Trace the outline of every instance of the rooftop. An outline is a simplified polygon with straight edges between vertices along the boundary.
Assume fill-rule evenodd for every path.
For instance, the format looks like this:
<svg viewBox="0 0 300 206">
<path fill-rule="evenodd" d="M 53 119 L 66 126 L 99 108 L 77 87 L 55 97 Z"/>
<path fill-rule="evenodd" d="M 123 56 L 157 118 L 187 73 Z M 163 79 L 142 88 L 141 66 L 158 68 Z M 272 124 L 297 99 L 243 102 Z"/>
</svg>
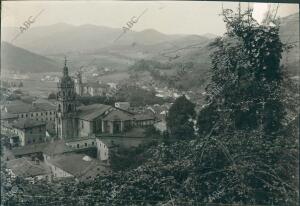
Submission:
<svg viewBox="0 0 300 206">
<path fill-rule="evenodd" d="M 42 152 L 47 155 L 52 156 L 60 154 L 65 154 L 63 153 L 71 152 L 72 150 L 72 148 L 68 147 L 63 140 L 57 140 L 59 141 L 54 141 L 50 143 L 48 143 L 46 147 L 44 147 Z"/>
<path fill-rule="evenodd" d="M 7 168 L 12 170 L 13 173 L 17 176 L 25 178 L 29 177 L 33 177 L 41 175 L 45 175 L 50 174 L 50 170 L 49 169 L 43 162 L 39 162 L 39 164 L 36 164 L 36 163 L 25 158 L 17 158 L 19 159 L 14 159 L 7 162 Z"/>
<path fill-rule="evenodd" d="M 11 125 L 14 127 L 20 129 L 24 129 L 36 127 L 46 125 L 46 123 L 44 122 L 38 121 L 31 119 L 21 119 L 23 120 L 18 120 Z"/>
<path fill-rule="evenodd" d="M 44 102 L 42 103 L 35 103 L 31 104 L 25 103 L 11 104 L 5 105 L 6 111 L 13 114 L 24 113 L 33 112 L 50 111 L 56 110 L 56 106 L 53 104 Z"/>
<path fill-rule="evenodd" d="M 137 120 L 154 120 L 155 119 L 154 115 L 146 114 L 137 114 L 133 117 Z"/>
<path fill-rule="evenodd" d="M 16 156 L 25 155 L 36 153 L 41 153 L 46 146 L 50 144 L 47 142 L 48 143 L 43 143 L 28 145 L 20 147 L 16 147 L 12 149 L 12 153 Z"/>
<path fill-rule="evenodd" d="M 121 120 L 125 121 L 128 120 L 132 120 L 134 116 L 130 113 L 124 110 L 123 110 L 116 108 L 115 109 L 106 115 L 103 119 L 104 120 L 112 121 L 117 120 Z"/>
<path fill-rule="evenodd" d="M 49 162 L 50 163 L 59 168 L 67 172 L 80 179 L 90 177 L 92 178 L 105 173 L 109 172 L 109 168 L 102 164 L 97 160 L 92 158 L 86 158 L 86 155 L 82 154 L 78 154 L 70 153 L 68 154 L 60 155 L 52 159 L 48 160 Z"/>
<path fill-rule="evenodd" d="M 110 107 L 112 106 L 101 104 L 91 104 L 93 105 L 83 106 L 78 107 L 78 117 L 79 119 L 88 120 L 90 121 L 93 120 L 98 117 L 102 115 L 108 110 L 113 107 Z"/>
<path fill-rule="evenodd" d="M 16 119 L 19 117 L 15 114 L 13 114 L 6 112 L 1 112 L 1 120 Z"/>
</svg>

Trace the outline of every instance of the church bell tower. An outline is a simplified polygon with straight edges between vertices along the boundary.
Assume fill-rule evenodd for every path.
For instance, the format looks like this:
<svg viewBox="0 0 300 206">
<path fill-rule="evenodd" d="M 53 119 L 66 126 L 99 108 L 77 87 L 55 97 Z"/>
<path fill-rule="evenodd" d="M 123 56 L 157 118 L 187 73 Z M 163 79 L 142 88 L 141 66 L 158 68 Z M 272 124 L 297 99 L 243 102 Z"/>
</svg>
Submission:
<svg viewBox="0 0 300 206">
<path fill-rule="evenodd" d="M 61 139 L 69 139 L 76 138 L 78 135 L 77 129 L 76 110 L 76 96 L 73 79 L 69 76 L 68 72 L 67 61 L 65 57 L 65 59 L 63 71 L 63 75 L 59 82 L 58 81 L 57 105 L 57 109 L 56 126 L 57 136 Z"/>
</svg>

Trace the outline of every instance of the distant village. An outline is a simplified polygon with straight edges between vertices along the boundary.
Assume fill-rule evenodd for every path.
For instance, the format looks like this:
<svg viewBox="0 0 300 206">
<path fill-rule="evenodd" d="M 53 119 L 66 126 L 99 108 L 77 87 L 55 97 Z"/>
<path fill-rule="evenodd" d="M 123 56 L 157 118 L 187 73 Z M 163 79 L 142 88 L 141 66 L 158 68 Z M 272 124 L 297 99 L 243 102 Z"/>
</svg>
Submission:
<svg viewBox="0 0 300 206">
<path fill-rule="evenodd" d="M 79 102 L 77 98 L 84 97 L 104 96 L 109 97 L 113 95 L 117 88 L 117 84 L 84 83 L 82 79 L 82 73 L 78 71 L 75 77 L 69 76 L 69 70 L 66 59 L 63 70 L 57 82 L 57 90 L 54 98 L 44 99 L 40 98 L 26 99 L 9 99 L 1 103 L 1 141 L 4 146 L 3 157 L 12 176 L 19 176 L 32 181 L 43 180 L 52 181 L 63 178 L 71 178 L 82 181 L 87 181 L 99 175 L 108 174 L 111 170 L 111 155 L 121 148 L 130 149 L 149 142 L 151 138 L 145 136 L 145 129 L 153 127 L 162 134 L 166 131 L 166 125 L 165 118 L 172 103 L 167 103 L 133 107 L 130 102 L 116 102 L 112 105 L 94 103 L 86 105 Z M 2 88 L 2 95 L 7 97 L 23 86 L 16 83 L 7 85 L 7 89 Z"/>
</svg>

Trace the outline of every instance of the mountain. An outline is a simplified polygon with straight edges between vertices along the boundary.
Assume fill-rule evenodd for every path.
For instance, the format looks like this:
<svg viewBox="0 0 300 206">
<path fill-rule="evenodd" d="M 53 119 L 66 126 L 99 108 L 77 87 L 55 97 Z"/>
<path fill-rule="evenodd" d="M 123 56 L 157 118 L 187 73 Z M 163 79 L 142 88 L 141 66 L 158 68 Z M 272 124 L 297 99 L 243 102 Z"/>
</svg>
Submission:
<svg viewBox="0 0 300 206">
<path fill-rule="evenodd" d="M 168 40 L 179 38 L 179 35 L 167 35 L 152 29 L 148 29 L 140 32 L 128 31 L 125 34 L 121 28 L 112 28 L 87 24 L 85 25 L 77 26 L 62 23 L 53 25 L 38 27 L 32 27 L 17 38 L 13 43 L 15 45 L 34 52 L 45 55 L 59 54 L 63 54 L 75 52 L 82 52 L 86 53 L 105 48 L 105 47 L 124 46 L 129 46 L 134 42 L 141 45 L 149 45 L 161 43 Z M 2 37 L 4 41 L 9 41 L 18 33 L 18 29 L 13 27 L 3 28 L 3 33 Z"/>
<path fill-rule="evenodd" d="M 17 71 L 23 73 L 33 73 L 48 72 L 52 72 L 59 71 L 61 67 L 57 62 L 53 60 L 26 50 L 15 46 L 11 44 L 6 42 L 2 42 L 1 45 L 1 59 L 2 57 L 1 66 L 2 72 L 5 71 Z"/>
<path fill-rule="evenodd" d="M 210 33 L 204 33 L 206 34 L 202 34 L 201 36 L 211 39 L 214 39 L 220 36 Z"/>
<path fill-rule="evenodd" d="M 54 25 L 38 27 L 32 27 L 17 38 L 13 43 L 16 47 L 15 48 L 19 47 L 41 55 L 45 58 L 56 60 L 61 60 L 64 55 L 67 55 L 70 62 L 71 70 L 76 70 L 85 65 L 113 68 L 116 71 L 120 70 L 125 71 L 136 61 L 142 59 L 152 60 L 170 64 L 189 62 L 193 62 L 196 66 L 193 73 L 201 76 L 203 72 L 206 74 L 210 67 L 209 48 L 206 46 L 217 36 L 209 33 L 202 35 L 170 35 L 164 34 L 153 29 L 148 29 L 139 32 L 133 31 L 128 31 L 124 33 L 121 28 L 113 28 L 88 24 L 79 26 L 60 23 Z M 280 36 L 283 42 L 295 42 L 296 46 L 287 53 L 283 54 L 283 62 L 288 66 L 288 70 L 297 75 L 299 64 L 299 13 L 281 18 Z M 10 41 L 19 30 L 17 28 L 9 27 L 2 30 L 2 39 Z M 55 71 L 61 67 L 55 67 Z"/>
</svg>

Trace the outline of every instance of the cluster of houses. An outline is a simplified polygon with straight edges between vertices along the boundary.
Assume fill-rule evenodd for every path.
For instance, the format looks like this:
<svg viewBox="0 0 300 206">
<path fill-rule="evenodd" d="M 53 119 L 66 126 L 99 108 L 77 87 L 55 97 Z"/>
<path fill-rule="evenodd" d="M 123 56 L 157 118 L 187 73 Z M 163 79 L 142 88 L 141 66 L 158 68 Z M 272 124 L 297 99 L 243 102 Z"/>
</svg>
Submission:
<svg viewBox="0 0 300 206">
<path fill-rule="evenodd" d="M 10 103 L 1 106 L 1 140 L 9 151 L 10 155 L 6 155 L 7 165 L 12 174 L 33 180 L 38 180 L 42 179 L 53 180 L 61 178 L 73 178 L 86 181 L 93 179 L 96 175 L 102 175 L 110 172 L 110 155 L 121 147 L 129 148 L 138 146 L 150 140 L 145 137 L 145 128 L 152 125 L 162 132 L 166 129 L 164 123 L 164 119 L 170 106 L 169 104 L 163 105 L 156 105 L 139 108 L 131 108 L 129 102 L 116 102 L 114 106 L 101 104 L 83 105 L 78 104 L 76 97 L 79 92 L 89 92 L 82 83 L 80 89 L 68 73 L 68 69 L 65 62 L 63 70 L 63 75 L 58 84 L 57 98 L 55 102 L 49 101 L 35 101 L 31 103 Z M 98 91 L 91 90 L 92 94 L 96 94 Z"/>
</svg>

